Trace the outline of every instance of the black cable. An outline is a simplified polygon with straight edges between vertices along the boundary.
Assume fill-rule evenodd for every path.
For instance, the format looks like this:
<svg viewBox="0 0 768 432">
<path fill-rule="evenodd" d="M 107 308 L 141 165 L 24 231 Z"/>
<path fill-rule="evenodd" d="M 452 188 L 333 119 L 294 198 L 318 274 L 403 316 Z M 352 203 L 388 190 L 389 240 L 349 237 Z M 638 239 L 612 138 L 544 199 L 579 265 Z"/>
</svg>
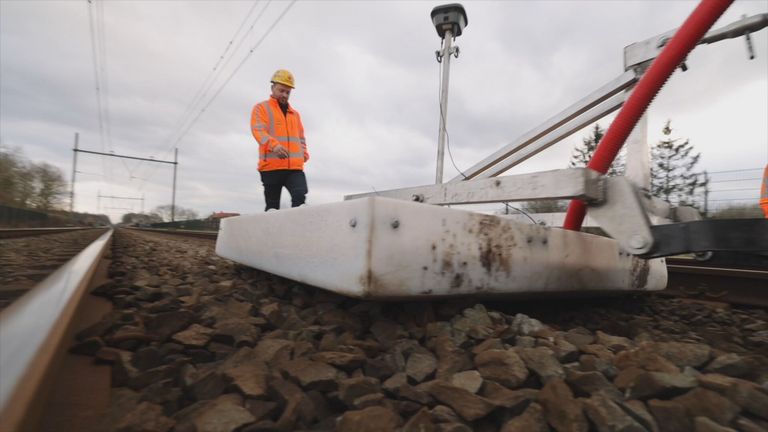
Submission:
<svg viewBox="0 0 768 432">
<path fill-rule="evenodd" d="M 505 206 L 514 210 L 515 210 L 529 218 L 533 224 L 538 225 L 538 223 L 526 212 L 521 209 L 515 207 L 506 202 L 505 201 Z"/>
<path fill-rule="evenodd" d="M 438 102 L 441 119 L 441 123 L 442 129 L 446 135 L 446 146 L 448 151 L 449 157 L 454 167 L 461 176 L 465 179 L 467 179 L 467 176 L 457 166 L 452 155 L 450 147 L 450 138 L 446 127 L 445 126 L 445 120 L 441 102 L 440 99 L 442 87 L 442 80 L 441 61 L 438 64 L 439 79 L 438 80 Z M 441 52 L 443 49 L 444 38 L 441 44 Z M 451 52 L 446 55 L 450 56 Z"/>
</svg>

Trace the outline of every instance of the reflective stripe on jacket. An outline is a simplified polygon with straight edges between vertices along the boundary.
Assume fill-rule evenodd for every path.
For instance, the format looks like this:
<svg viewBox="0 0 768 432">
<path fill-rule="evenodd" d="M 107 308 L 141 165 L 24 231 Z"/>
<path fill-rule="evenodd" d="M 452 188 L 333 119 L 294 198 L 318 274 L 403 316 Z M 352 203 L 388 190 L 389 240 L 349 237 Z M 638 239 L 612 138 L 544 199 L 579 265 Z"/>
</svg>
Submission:
<svg viewBox="0 0 768 432">
<path fill-rule="evenodd" d="M 766 165 L 764 171 L 761 189 L 760 205 L 763 211 L 766 218 L 768 218 L 768 165 Z"/>
<path fill-rule="evenodd" d="M 278 101 L 271 96 L 270 99 L 255 105 L 251 115 L 251 131 L 259 146 L 259 171 L 266 171 L 290 169 L 295 170 L 303 170 L 304 162 L 310 158 L 307 150 L 303 126 L 298 112 L 289 106 L 285 115 L 281 110 Z M 289 158 L 280 159 L 274 152 L 276 145 L 281 145 L 289 151 Z"/>
</svg>

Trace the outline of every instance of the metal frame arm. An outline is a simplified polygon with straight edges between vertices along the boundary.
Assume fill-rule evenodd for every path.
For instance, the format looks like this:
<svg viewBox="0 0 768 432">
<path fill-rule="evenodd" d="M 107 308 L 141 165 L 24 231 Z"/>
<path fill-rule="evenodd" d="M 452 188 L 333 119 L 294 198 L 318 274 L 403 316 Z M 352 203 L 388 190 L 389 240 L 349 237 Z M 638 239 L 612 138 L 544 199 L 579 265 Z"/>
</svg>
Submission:
<svg viewBox="0 0 768 432">
<path fill-rule="evenodd" d="M 575 168 L 500 177 L 491 179 L 471 180 L 463 182 L 421 186 L 345 196 L 345 200 L 377 196 L 439 205 L 456 204 L 474 204 L 513 201 L 562 199 L 575 198 L 591 202 L 603 200 L 603 190 L 601 176 L 593 170 L 582 168 Z"/>
<path fill-rule="evenodd" d="M 549 119 L 539 126 L 529 131 L 466 170 L 464 174 L 453 178 L 450 182 L 457 182 L 471 179 L 480 175 L 485 171 L 504 161 L 509 157 L 546 136 L 554 133 L 569 122 L 586 114 L 591 110 L 609 99 L 613 101 L 612 97 L 620 94 L 626 89 L 633 85 L 637 80 L 636 74 L 631 71 L 627 71 L 567 108 Z M 622 103 L 615 104 L 615 109 L 619 107 Z M 560 139 L 568 134 L 561 134 Z M 557 141 L 553 140 L 550 145 Z M 603 112 L 602 116 L 608 114 Z"/>
<path fill-rule="evenodd" d="M 631 44 L 624 48 L 624 58 L 625 70 L 629 70 L 653 59 L 658 56 L 661 50 L 667 42 L 675 33 L 679 29 L 673 29 L 642 41 Z M 744 18 L 723 27 L 709 31 L 699 42 L 698 45 L 714 43 L 725 39 L 741 37 L 752 32 L 758 31 L 768 26 L 768 13 L 764 13 Z"/>
</svg>

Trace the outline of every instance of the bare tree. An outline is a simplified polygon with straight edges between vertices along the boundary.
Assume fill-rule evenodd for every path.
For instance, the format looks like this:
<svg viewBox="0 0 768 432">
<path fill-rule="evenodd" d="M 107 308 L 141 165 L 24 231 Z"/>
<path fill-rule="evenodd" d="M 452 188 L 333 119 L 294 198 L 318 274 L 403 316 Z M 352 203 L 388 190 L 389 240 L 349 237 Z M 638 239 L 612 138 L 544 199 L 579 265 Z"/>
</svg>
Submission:
<svg viewBox="0 0 768 432">
<path fill-rule="evenodd" d="M 198 215 L 197 211 L 179 206 L 175 206 L 174 219 L 178 221 L 183 220 L 187 220 L 196 219 Z M 165 205 L 158 206 L 152 211 L 161 217 L 163 221 L 171 221 L 172 208 L 173 206 L 169 204 Z"/>
<path fill-rule="evenodd" d="M 0 146 L 0 203 L 18 207 L 28 207 L 34 192 L 34 188 L 32 182 L 33 175 L 28 167 L 28 163 L 21 153 L 20 149 L 5 149 Z"/>
<path fill-rule="evenodd" d="M 31 168 L 33 182 L 34 194 L 31 201 L 32 207 L 42 210 L 51 210 L 57 208 L 66 192 L 66 188 L 67 184 L 61 171 L 57 168 L 47 163 L 42 163 L 34 164 Z"/>
</svg>

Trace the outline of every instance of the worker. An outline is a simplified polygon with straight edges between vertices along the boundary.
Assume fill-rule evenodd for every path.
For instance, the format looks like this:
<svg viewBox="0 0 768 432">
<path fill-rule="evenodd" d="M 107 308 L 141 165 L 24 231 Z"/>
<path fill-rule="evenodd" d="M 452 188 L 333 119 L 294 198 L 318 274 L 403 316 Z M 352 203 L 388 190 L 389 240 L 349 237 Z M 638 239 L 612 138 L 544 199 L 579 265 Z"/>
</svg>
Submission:
<svg viewBox="0 0 768 432">
<path fill-rule="evenodd" d="M 768 218 L 768 165 L 766 165 L 763 176 L 761 190 L 760 207 L 762 208 L 765 218 Z"/>
<path fill-rule="evenodd" d="M 280 69 L 275 72 L 271 79 L 271 95 L 269 99 L 254 105 L 251 116 L 251 131 L 259 146 L 259 170 L 263 186 L 266 205 L 265 211 L 280 209 L 281 188 L 285 187 L 291 195 L 292 207 L 304 206 L 308 188 L 303 166 L 309 159 L 302 122 L 299 114 L 288 102 L 291 92 L 295 87 L 293 75 L 288 70 Z"/>
</svg>

